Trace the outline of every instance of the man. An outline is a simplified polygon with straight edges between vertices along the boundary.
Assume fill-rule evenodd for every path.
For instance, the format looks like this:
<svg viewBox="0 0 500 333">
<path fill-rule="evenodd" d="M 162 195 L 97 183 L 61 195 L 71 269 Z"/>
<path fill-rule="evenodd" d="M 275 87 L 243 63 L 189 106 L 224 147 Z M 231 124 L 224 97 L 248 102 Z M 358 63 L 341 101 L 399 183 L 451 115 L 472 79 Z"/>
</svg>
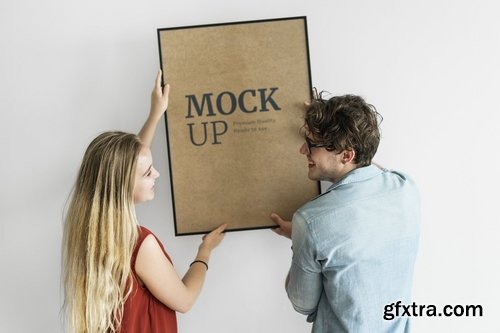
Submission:
<svg viewBox="0 0 500 333">
<path fill-rule="evenodd" d="M 410 305 L 413 270 L 418 244 L 420 209 L 419 196 L 415 184 L 407 175 L 378 167 L 371 162 L 380 142 L 379 121 L 380 116 L 372 105 L 367 104 L 360 96 L 346 95 L 325 100 L 320 95 L 307 106 L 304 128 L 305 143 L 300 147 L 300 152 L 308 158 L 308 178 L 314 181 L 329 181 L 333 183 L 327 191 L 298 209 L 289 223 L 273 212 L 271 219 L 280 226 L 274 230 L 279 234 L 292 239 L 292 264 L 286 280 L 286 291 L 296 311 L 308 315 L 307 320 L 313 322 L 312 333 L 389 333 L 409 332 L 408 317 L 397 317 L 390 321 L 384 319 L 384 307 L 398 301 Z"/>
</svg>

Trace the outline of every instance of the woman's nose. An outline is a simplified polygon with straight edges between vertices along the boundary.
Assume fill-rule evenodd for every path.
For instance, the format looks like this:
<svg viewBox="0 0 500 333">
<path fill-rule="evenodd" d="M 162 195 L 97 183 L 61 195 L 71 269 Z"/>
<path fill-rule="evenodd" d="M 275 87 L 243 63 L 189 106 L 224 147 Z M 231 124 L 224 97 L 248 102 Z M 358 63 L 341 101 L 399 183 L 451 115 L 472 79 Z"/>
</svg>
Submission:
<svg viewBox="0 0 500 333">
<path fill-rule="evenodd" d="M 160 175 L 158 171 L 154 168 L 153 167 L 154 173 L 154 177 L 155 179 L 159 177 Z"/>
</svg>

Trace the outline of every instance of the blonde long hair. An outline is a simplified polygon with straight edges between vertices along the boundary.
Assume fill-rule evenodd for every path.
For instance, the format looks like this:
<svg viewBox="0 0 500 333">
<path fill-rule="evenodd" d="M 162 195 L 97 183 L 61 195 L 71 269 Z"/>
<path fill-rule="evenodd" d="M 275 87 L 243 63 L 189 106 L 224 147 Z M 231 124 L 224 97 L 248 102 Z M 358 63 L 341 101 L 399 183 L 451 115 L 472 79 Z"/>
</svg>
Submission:
<svg viewBox="0 0 500 333">
<path fill-rule="evenodd" d="M 72 194 L 65 220 L 62 254 L 63 266 L 64 308 L 70 332 L 79 333 L 104 333 L 115 332 L 120 326 L 125 301 L 131 291 L 131 257 L 138 235 L 138 228 L 133 201 L 133 196 L 137 158 L 142 145 L 137 135 L 120 132 L 106 132 L 94 139 L 86 150 Z"/>
</svg>

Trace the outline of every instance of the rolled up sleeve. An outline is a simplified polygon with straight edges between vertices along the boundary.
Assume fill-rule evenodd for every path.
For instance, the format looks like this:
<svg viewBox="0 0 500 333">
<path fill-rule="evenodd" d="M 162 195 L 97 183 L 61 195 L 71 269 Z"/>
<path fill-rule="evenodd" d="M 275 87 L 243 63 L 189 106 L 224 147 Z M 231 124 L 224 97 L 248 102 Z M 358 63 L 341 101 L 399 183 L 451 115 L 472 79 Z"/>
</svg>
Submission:
<svg viewBox="0 0 500 333">
<path fill-rule="evenodd" d="M 322 274 L 321 267 L 316 258 L 315 244 L 306 222 L 301 215 L 296 213 L 292 222 L 292 244 L 293 252 L 292 263 L 289 275 L 289 280 L 286 290 L 289 298 L 295 310 L 302 314 L 309 315 L 315 313 L 322 293 Z"/>
</svg>

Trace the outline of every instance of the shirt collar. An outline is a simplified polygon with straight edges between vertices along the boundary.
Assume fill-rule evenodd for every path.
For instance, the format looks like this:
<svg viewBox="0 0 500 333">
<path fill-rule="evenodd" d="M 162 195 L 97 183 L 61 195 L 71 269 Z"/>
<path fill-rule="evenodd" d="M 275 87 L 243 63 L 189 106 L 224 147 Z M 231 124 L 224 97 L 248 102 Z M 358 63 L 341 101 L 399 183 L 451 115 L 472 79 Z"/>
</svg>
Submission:
<svg viewBox="0 0 500 333">
<path fill-rule="evenodd" d="M 325 193 L 329 192 L 343 185 L 363 181 L 371 178 L 380 174 L 384 171 L 378 167 L 374 165 L 370 165 L 363 167 L 357 168 L 351 171 L 338 181 L 334 183 L 329 187 Z"/>
</svg>

